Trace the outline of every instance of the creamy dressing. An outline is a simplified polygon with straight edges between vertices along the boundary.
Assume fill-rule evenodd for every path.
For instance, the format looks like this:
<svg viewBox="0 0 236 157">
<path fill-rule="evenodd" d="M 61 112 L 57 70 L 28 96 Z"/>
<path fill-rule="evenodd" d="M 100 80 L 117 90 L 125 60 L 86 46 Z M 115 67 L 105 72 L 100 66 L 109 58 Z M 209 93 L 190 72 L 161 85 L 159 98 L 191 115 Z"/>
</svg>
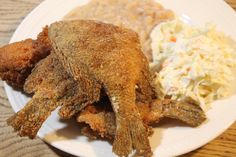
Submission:
<svg viewBox="0 0 236 157">
<path fill-rule="evenodd" d="M 236 52 L 228 38 L 222 33 L 216 31 L 214 25 L 208 24 L 204 28 L 190 26 L 178 20 L 174 20 L 172 21 L 163 23 L 157 26 L 153 31 L 151 35 L 152 41 L 152 47 L 153 61 L 152 66 L 156 68 L 157 74 L 156 82 L 158 82 L 161 86 L 161 92 L 165 95 L 169 95 L 176 100 L 185 99 L 186 97 L 190 97 L 198 102 L 204 110 L 207 104 L 217 99 L 228 96 L 231 83 L 234 79 L 232 68 L 236 66 Z"/>
</svg>

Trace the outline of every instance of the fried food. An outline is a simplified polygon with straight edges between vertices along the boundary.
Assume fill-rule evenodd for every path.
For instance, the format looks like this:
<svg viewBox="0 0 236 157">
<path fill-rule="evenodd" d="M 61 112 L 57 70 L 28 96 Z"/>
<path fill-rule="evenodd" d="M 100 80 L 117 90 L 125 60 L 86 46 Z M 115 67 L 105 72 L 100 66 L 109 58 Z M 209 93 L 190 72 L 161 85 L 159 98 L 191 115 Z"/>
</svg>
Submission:
<svg viewBox="0 0 236 157">
<path fill-rule="evenodd" d="M 59 114 L 63 118 L 69 118 L 76 113 L 81 109 L 77 106 L 79 102 L 83 100 L 83 98 L 79 97 L 83 94 L 77 92 L 81 91 L 71 76 L 66 73 L 62 66 L 53 53 L 51 53 L 48 57 L 39 62 L 33 70 L 27 79 L 24 86 L 24 91 L 29 94 L 36 93 L 30 102 L 26 106 L 25 108 L 13 116 L 8 120 L 8 124 L 13 126 L 20 136 L 29 136 L 30 138 L 34 138 L 42 124 L 54 109 L 59 106 L 63 106 L 65 109 L 61 108 Z M 104 107 L 110 108 L 110 111 L 112 111 L 110 104 Z M 116 123 L 112 123 L 113 126 Z M 35 125 L 29 125 L 33 123 Z M 28 117 L 29 113 L 31 115 Z M 48 102 L 52 101 L 52 103 Z M 28 118 L 31 117 L 31 119 Z M 38 120 L 41 119 L 41 121 Z"/>
<path fill-rule="evenodd" d="M 60 106 L 59 114 L 61 118 L 66 119 L 70 118 L 76 113 L 82 109 L 87 103 L 91 103 L 86 99 L 86 93 L 82 93 L 84 92 L 77 82 L 65 71 L 61 64 L 52 52 L 48 57 L 39 62 L 33 70 L 31 75 L 27 79 L 24 88 L 25 92 L 29 93 L 34 93 L 33 98 L 27 103 L 25 107 L 13 116 L 8 119 L 8 124 L 12 126 L 17 131 L 20 136 L 29 136 L 30 138 L 34 138 L 43 123 L 50 115 L 53 110 Z"/>
<path fill-rule="evenodd" d="M 78 122 L 88 124 L 82 129 L 84 134 L 95 137 L 99 136 L 113 140 L 113 151 L 120 156 L 128 156 L 134 148 L 138 155 L 147 156 L 151 156 L 152 152 L 149 144 L 148 137 L 152 132 L 151 125 L 158 122 L 162 117 L 168 117 L 180 120 L 192 126 L 196 126 L 202 123 L 205 119 L 205 115 L 199 106 L 195 106 L 194 103 L 188 102 L 184 103 L 180 102 L 173 102 L 169 100 L 159 101 L 152 87 L 152 79 L 147 60 L 142 52 L 138 37 L 136 33 L 130 30 L 94 21 L 77 20 L 79 21 L 56 22 L 49 27 L 48 39 L 46 35 L 37 42 L 43 45 L 44 40 L 52 49 L 50 55 L 38 62 L 26 80 L 24 86 L 24 91 L 30 94 L 34 94 L 31 100 L 27 103 L 25 107 L 7 120 L 8 124 L 16 130 L 20 136 L 28 136 L 33 139 L 45 120 L 49 117 L 52 111 L 59 107 L 59 114 L 61 118 L 67 119 L 78 114 L 77 119 Z"/>
<path fill-rule="evenodd" d="M 65 105 L 69 107 L 75 106 L 81 99 L 78 94 L 79 88 L 73 78 L 64 71 L 62 66 L 52 52 L 48 57 L 37 64 L 32 73 L 27 79 L 24 89 L 27 93 L 40 93 L 36 96 L 28 103 L 26 107 L 8 120 L 8 123 L 18 130 L 20 136 L 27 136 L 34 138 L 38 130 L 44 121 L 56 107 Z M 136 103 L 144 123 L 149 132 L 148 134 L 151 135 L 151 128 L 147 126 L 156 123 L 163 117 L 169 117 L 181 120 L 191 126 L 199 126 L 205 119 L 204 112 L 197 106 L 192 103 L 175 103 L 168 100 L 162 101 L 155 101 L 150 104 L 146 104 L 138 102 Z M 89 126 L 83 128 L 83 133 L 88 136 L 98 137 L 99 136 L 103 138 L 113 139 L 115 135 L 116 124 L 115 120 L 115 116 L 110 103 L 106 96 L 103 96 L 99 102 L 90 105 L 80 112 L 77 118 L 78 122 L 89 124 Z M 68 118 L 82 108 L 72 108 L 73 114 L 70 112 L 61 112 L 64 114 L 60 114 L 62 118 Z M 39 117 L 33 115 L 45 116 L 39 122 Z M 29 113 L 31 114 L 31 118 L 30 123 L 28 117 Z M 53 99 L 53 104 L 48 102 Z M 32 126 L 28 125 L 30 124 L 35 124 Z"/>
<path fill-rule="evenodd" d="M 25 91 L 29 93 L 35 93 L 31 100 L 28 102 L 24 108 L 8 119 L 8 124 L 12 126 L 16 130 L 20 136 L 29 136 L 30 138 L 34 138 L 42 124 L 51 113 L 54 110 L 58 107 L 58 103 L 55 102 L 61 96 L 60 91 L 65 89 L 67 86 L 59 83 L 67 81 L 67 75 L 63 75 L 65 71 L 58 71 L 59 68 L 63 68 L 59 65 L 62 65 L 55 63 L 58 61 L 51 55 L 39 62 L 27 80 L 25 87 Z M 60 75 L 62 77 L 56 77 Z"/>
<path fill-rule="evenodd" d="M 139 88 L 145 101 L 151 101 L 154 94 L 151 86 L 148 62 L 141 50 L 138 35 L 134 32 L 130 30 L 112 25 L 93 21 L 78 20 L 76 21 L 63 21 L 52 24 L 49 28 L 49 37 L 52 43 L 53 49 L 66 70 L 80 85 L 82 89 L 86 91 L 90 102 L 97 102 L 100 98 L 100 91 L 103 87 L 110 100 L 116 116 L 116 132 L 115 139 L 113 143 L 113 152 L 120 156 L 128 156 L 134 148 L 138 154 L 148 156 L 152 154 L 148 138 L 148 134 L 140 116 L 138 109 L 135 103 L 136 96 L 135 92 L 135 88 Z"/>
<path fill-rule="evenodd" d="M 162 22 L 174 19 L 174 13 L 171 11 L 166 9 L 158 3 L 153 0 L 90 0 L 87 4 L 80 6 L 71 11 L 68 15 L 66 15 L 64 19 L 67 20 L 83 19 L 90 20 L 95 20 L 113 24 L 122 27 L 128 28 L 133 30 L 138 33 L 143 51 L 146 57 L 151 61 L 152 61 L 151 45 L 151 41 L 150 34 L 154 27 Z"/>
<path fill-rule="evenodd" d="M 2 47 L 0 49 L 0 78 L 10 84 L 16 87 L 21 88 L 23 87 L 25 80 L 31 72 L 31 71 L 37 62 L 44 58 L 49 54 L 51 49 L 51 45 L 48 38 L 48 28 L 47 26 L 42 29 L 44 30 L 38 35 L 38 36 L 36 40 L 28 39 L 18 42 L 13 43 Z"/>
<path fill-rule="evenodd" d="M 179 120 L 189 125 L 194 127 L 198 126 L 205 121 L 206 117 L 203 110 L 198 106 L 192 103 L 180 102 L 176 102 L 169 99 L 162 100 L 164 101 L 156 100 L 150 104 L 146 104 L 137 102 L 137 106 L 140 114 L 145 125 L 149 131 L 150 136 L 152 132 L 150 126 L 159 122 L 163 118 L 167 117 Z M 115 135 L 116 128 L 115 115 L 110 106 L 111 106 L 110 102 L 106 100 L 106 101 L 103 100 L 99 102 L 88 106 L 78 114 L 77 119 L 78 122 L 88 124 L 88 125 L 83 127 L 82 133 L 91 138 L 106 138 L 112 140 L 114 139 Z"/>
</svg>

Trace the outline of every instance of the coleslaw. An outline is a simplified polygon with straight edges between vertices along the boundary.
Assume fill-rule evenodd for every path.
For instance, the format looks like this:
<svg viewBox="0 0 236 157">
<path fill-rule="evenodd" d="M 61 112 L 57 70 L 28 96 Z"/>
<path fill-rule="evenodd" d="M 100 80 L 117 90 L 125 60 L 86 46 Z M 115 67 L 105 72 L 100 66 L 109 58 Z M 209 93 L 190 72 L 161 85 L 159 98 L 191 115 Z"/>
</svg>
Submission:
<svg viewBox="0 0 236 157">
<path fill-rule="evenodd" d="M 206 26 L 202 28 L 186 24 L 176 19 L 176 20 L 163 23 L 155 27 L 151 34 L 153 59 L 152 67 L 156 69 L 156 84 L 160 86 L 161 94 L 171 96 L 172 99 L 179 100 L 189 97 L 198 102 L 204 110 L 205 109 L 208 104 L 215 100 L 228 96 L 230 85 L 234 78 L 232 69 L 236 67 L 236 51 L 228 37 L 221 32 L 217 32 L 215 26 L 211 24 L 206 24 Z"/>
</svg>

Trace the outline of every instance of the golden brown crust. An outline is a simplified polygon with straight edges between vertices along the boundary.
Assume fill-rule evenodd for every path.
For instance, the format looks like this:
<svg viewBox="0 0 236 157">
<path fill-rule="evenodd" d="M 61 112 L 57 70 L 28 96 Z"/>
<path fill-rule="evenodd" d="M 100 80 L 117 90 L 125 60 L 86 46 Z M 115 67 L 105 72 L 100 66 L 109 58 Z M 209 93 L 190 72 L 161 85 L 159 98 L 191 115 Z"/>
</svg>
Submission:
<svg viewBox="0 0 236 157">
<path fill-rule="evenodd" d="M 31 138 L 34 138 L 42 124 L 51 113 L 59 104 L 56 103 L 57 97 L 61 96 L 57 93 L 65 88 L 63 87 L 65 86 L 58 84 L 63 81 L 63 77 L 56 78 L 55 75 L 57 75 L 56 71 L 61 68 L 59 63 L 58 65 L 56 60 L 51 54 L 46 58 L 40 61 L 35 68 L 30 76 L 27 80 L 25 85 L 27 89 L 27 92 L 30 91 L 36 92 L 32 98 L 26 105 L 24 108 L 8 119 L 8 124 L 12 126 L 16 130 L 20 136 L 27 136 Z M 40 78 L 37 78 L 37 81 L 34 81 L 34 77 L 41 76 Z M 36 74 L 43 71 L 44 75 Z"/>
<path fill-rule="evenodd" d="M 28 39 L 18 42 L 13 43 L 2 47 L 0 49 L 0 77 L 1 79 L 6 81 L 13 86 L 22 88 L 26 78 L 30 74 L 32 69 L 38 61 L 47 56 L 50 52 L 51 48 L 51 44 L 49 43 L 47 33 L 48 35 L 48 29 L 49 28 L 45 27 L 38 37 L 37 40 Z"/>
<path fill-rule="evenodd" d="M 162 101 L 158 100 L 154 100 L 151 104 L 146 104 L 137 102 L 137 106 L 140 114 L 145 125 L 148 130 L 149 135 L 152 135 L 152 130 L 151 125 L 156 124 L 163 118 L 167 117 L 179 120 L 189 125 L 194 127 L 198 126 L 205 121 L 206 117 L 202 109 L 198 106 L 189 102 L 190 103 L 182 102 L 177 102 L 166 99 Z M 93 138 L 105 138 L 113 140 L 115 136 L 115 131 L 116 125 L 114 112 L 108 107 L 111 106 L 110 102 L 102 100 L 96 104 L 90 105 L 80 112 L 77 117 L 77 121 L 80 123 L 86 123 L 87 125 L 82 129 L 82 133 L 87 136 Z"/>
<path fill-rule="evenodd" d="M 76 114 L 88 104 L 91 104 L 87 101 L 86 95 L 82 89 L 79 85 L 64 69 L 61 64 L 52 52 L 51 54 L 37 64 L 27 79 L 25 83 L 24 88 L 25 92 L 34 94 L 32 98 L 26 105 L 24 108 L 8 119 L 8 124 L 12 126 L 16 130 L 20 136 L 28 136 L 31 138 L 35 137 L 39 129 L 43 123 L 50 115 L 52 111 L 59 107 L 60 107 L 59 114 L 61 118 L 66 119 L 70 118 Z"/>
<path fill-rule="evenodd" d="M 65 20 L 86 19 L 102 21 L 102 22 L 109 23 L 122 27 L 128 28 L 133 30 L 139 34 L 141 44 L 143 51 L 146 56 L 150 61 L 152 60 L 151 45 L 151 39 L 150 34 L 153 28 L 160 23 L 166 21 L 170 20 L 174 18 L 173 12 L 164 8 L 153 0 L 91 0 L 90 2 L 73 10 L 64 18 Z"/>
<path fill-rule="evenodd" d="M 70 75 L 68 75 L 59 62 L 55 57 L 52 52 L 49 56 L 39 62 L 34 69 L 31 74 L 27 79 L 24 88 L 27 93 L 34 93 L 32 99 L 28 102 L 24 108 L 8 119 L 8 124 L 12 126 L 17 131 L 20 136 L 29 136 L 30 138 L 34 138 L 42 124 L 46 120 L 53 110 L 60 106 L 69 106 L 73 107 L 81 104 L 80 100 L 83 101 L 82 94 L 79 89 L 80 89 Z M 72 110 L 67 110 L 63 112 L 64 114 L 62 118 L 70 118 L 75 113 L 77 108 L 72 108 Z"/>
<path fill-rule="evenodd" d="M 127 156 L 134 148 L 139 153 L 146 156 L 151 155 L 151 150 L 148 139 L 148 135 L 137 108 L 135 104 L 136 95 L 135 94 L 135 86 L 137 85 L 146 101 L 151 100 L 153 92 L 151 86 L 147 59 L 142 52 L 137 33 L 131 30 L 95 21 L 85 20 L 78 20 L 76 21 L 63 21 L 52 24 L 49 28 L 49 37 L 52 43 L 53 49 L 66 70 L 71 74 L 78 83 L 82 84 L 83 89 L 86 89 L 87 93 L 92 96 L 90 100 L 92 102 L 97 100 L 92 97 L 98 93 L 93 91 L 95 88 L 98 92 L 97 84 L 102 86 L 109 97 L 115 113 L 116 113 L 116 135 L 113 144 L 113 152 L 120 156 Z"/>
<path fill-rule="evenodd" d="M 93 137 L 97 134 L 102 137 L 113 139 L 113 151 L 120 156 L 128 156 L 132 149 L 136 149 L 137 154 L 145 156 L 151 156 L 152 152 L 149 144 L 148 137 L 150 130 L 148 125 L 158 122 L 161 117 L 169 117 L 179 119 L 187 123 L 199 125 L 205 118 L 202 110 L 196 106 L 192 106 L 188 104 L 174 103 L 170 101 L 153 101 L 155 95 L 151 86 L 151 79 L 149 70 L 147 60 L 142 53 L 138 39 L 137 34 L 129 30 L 111 25 L 92 21 L 82 21 L 61 22 L 53 24 L 50 28 L 49 33 L 50 41 L 52 41 L 53 50 L 50 55 L 38 63 L 26 81 L 24 89 L 27 93 L 35 93 L 30 102 L 21 110 L 8 120 L 8 124 L 13 126 L 21 136 L 27 136 L 34 138 L 43 123 L 53 110 L 60 106 L 59 115 L 63 118 L 70 118 L 76 114 L 89 104 L 93 104 L 82 111 L 77 118 L 78 121 L 88 124 L 91 128 L 84 128 L 83 132 L 88 134 L 91 132 Z M 46 40 L 45 36 L 47 33 L 40 33 L 38 43 L 41 43 Z M 100 98 L 107 95 L 110 101 L 105 102 Z M 15 69 L 19 64 L 13 65 Z M 27 62 L 31 59 L 26 58 Z"/>
</svg>

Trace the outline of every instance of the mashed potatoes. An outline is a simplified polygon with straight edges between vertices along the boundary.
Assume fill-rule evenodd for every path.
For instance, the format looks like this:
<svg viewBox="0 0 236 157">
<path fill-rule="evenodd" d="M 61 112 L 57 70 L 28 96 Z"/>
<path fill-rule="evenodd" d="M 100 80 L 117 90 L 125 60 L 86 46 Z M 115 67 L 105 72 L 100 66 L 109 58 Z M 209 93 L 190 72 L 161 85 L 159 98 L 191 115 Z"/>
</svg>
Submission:
<svg viewBox="0 0 236 157">
<path fill-rule="evenodd" d="M 204 28 L 194 27 L 187 24 L 183 23 L 178 20 L 173 20 L 175 21 L 166 22 L 159 25 L 154 29 L 151 35 L 152 41 L 153 65 L 159 73 L 157 74 L 156 83 L 160 85 L 162 95 L 170 95 L 173 99 L 178 100 L 187 98 L 191 98 L 199 103 L 203 109 L 205 109 L 205 105 L 217 99 L 227 96 L 229 93 L 230 82 L 234 79 L 231 68 L 236 67 L 236 52 L 230 43 L 229 39 L 223 34 L 216 31 L 214 26 L 210 25 L 206 25 Z"/>
</svg>

